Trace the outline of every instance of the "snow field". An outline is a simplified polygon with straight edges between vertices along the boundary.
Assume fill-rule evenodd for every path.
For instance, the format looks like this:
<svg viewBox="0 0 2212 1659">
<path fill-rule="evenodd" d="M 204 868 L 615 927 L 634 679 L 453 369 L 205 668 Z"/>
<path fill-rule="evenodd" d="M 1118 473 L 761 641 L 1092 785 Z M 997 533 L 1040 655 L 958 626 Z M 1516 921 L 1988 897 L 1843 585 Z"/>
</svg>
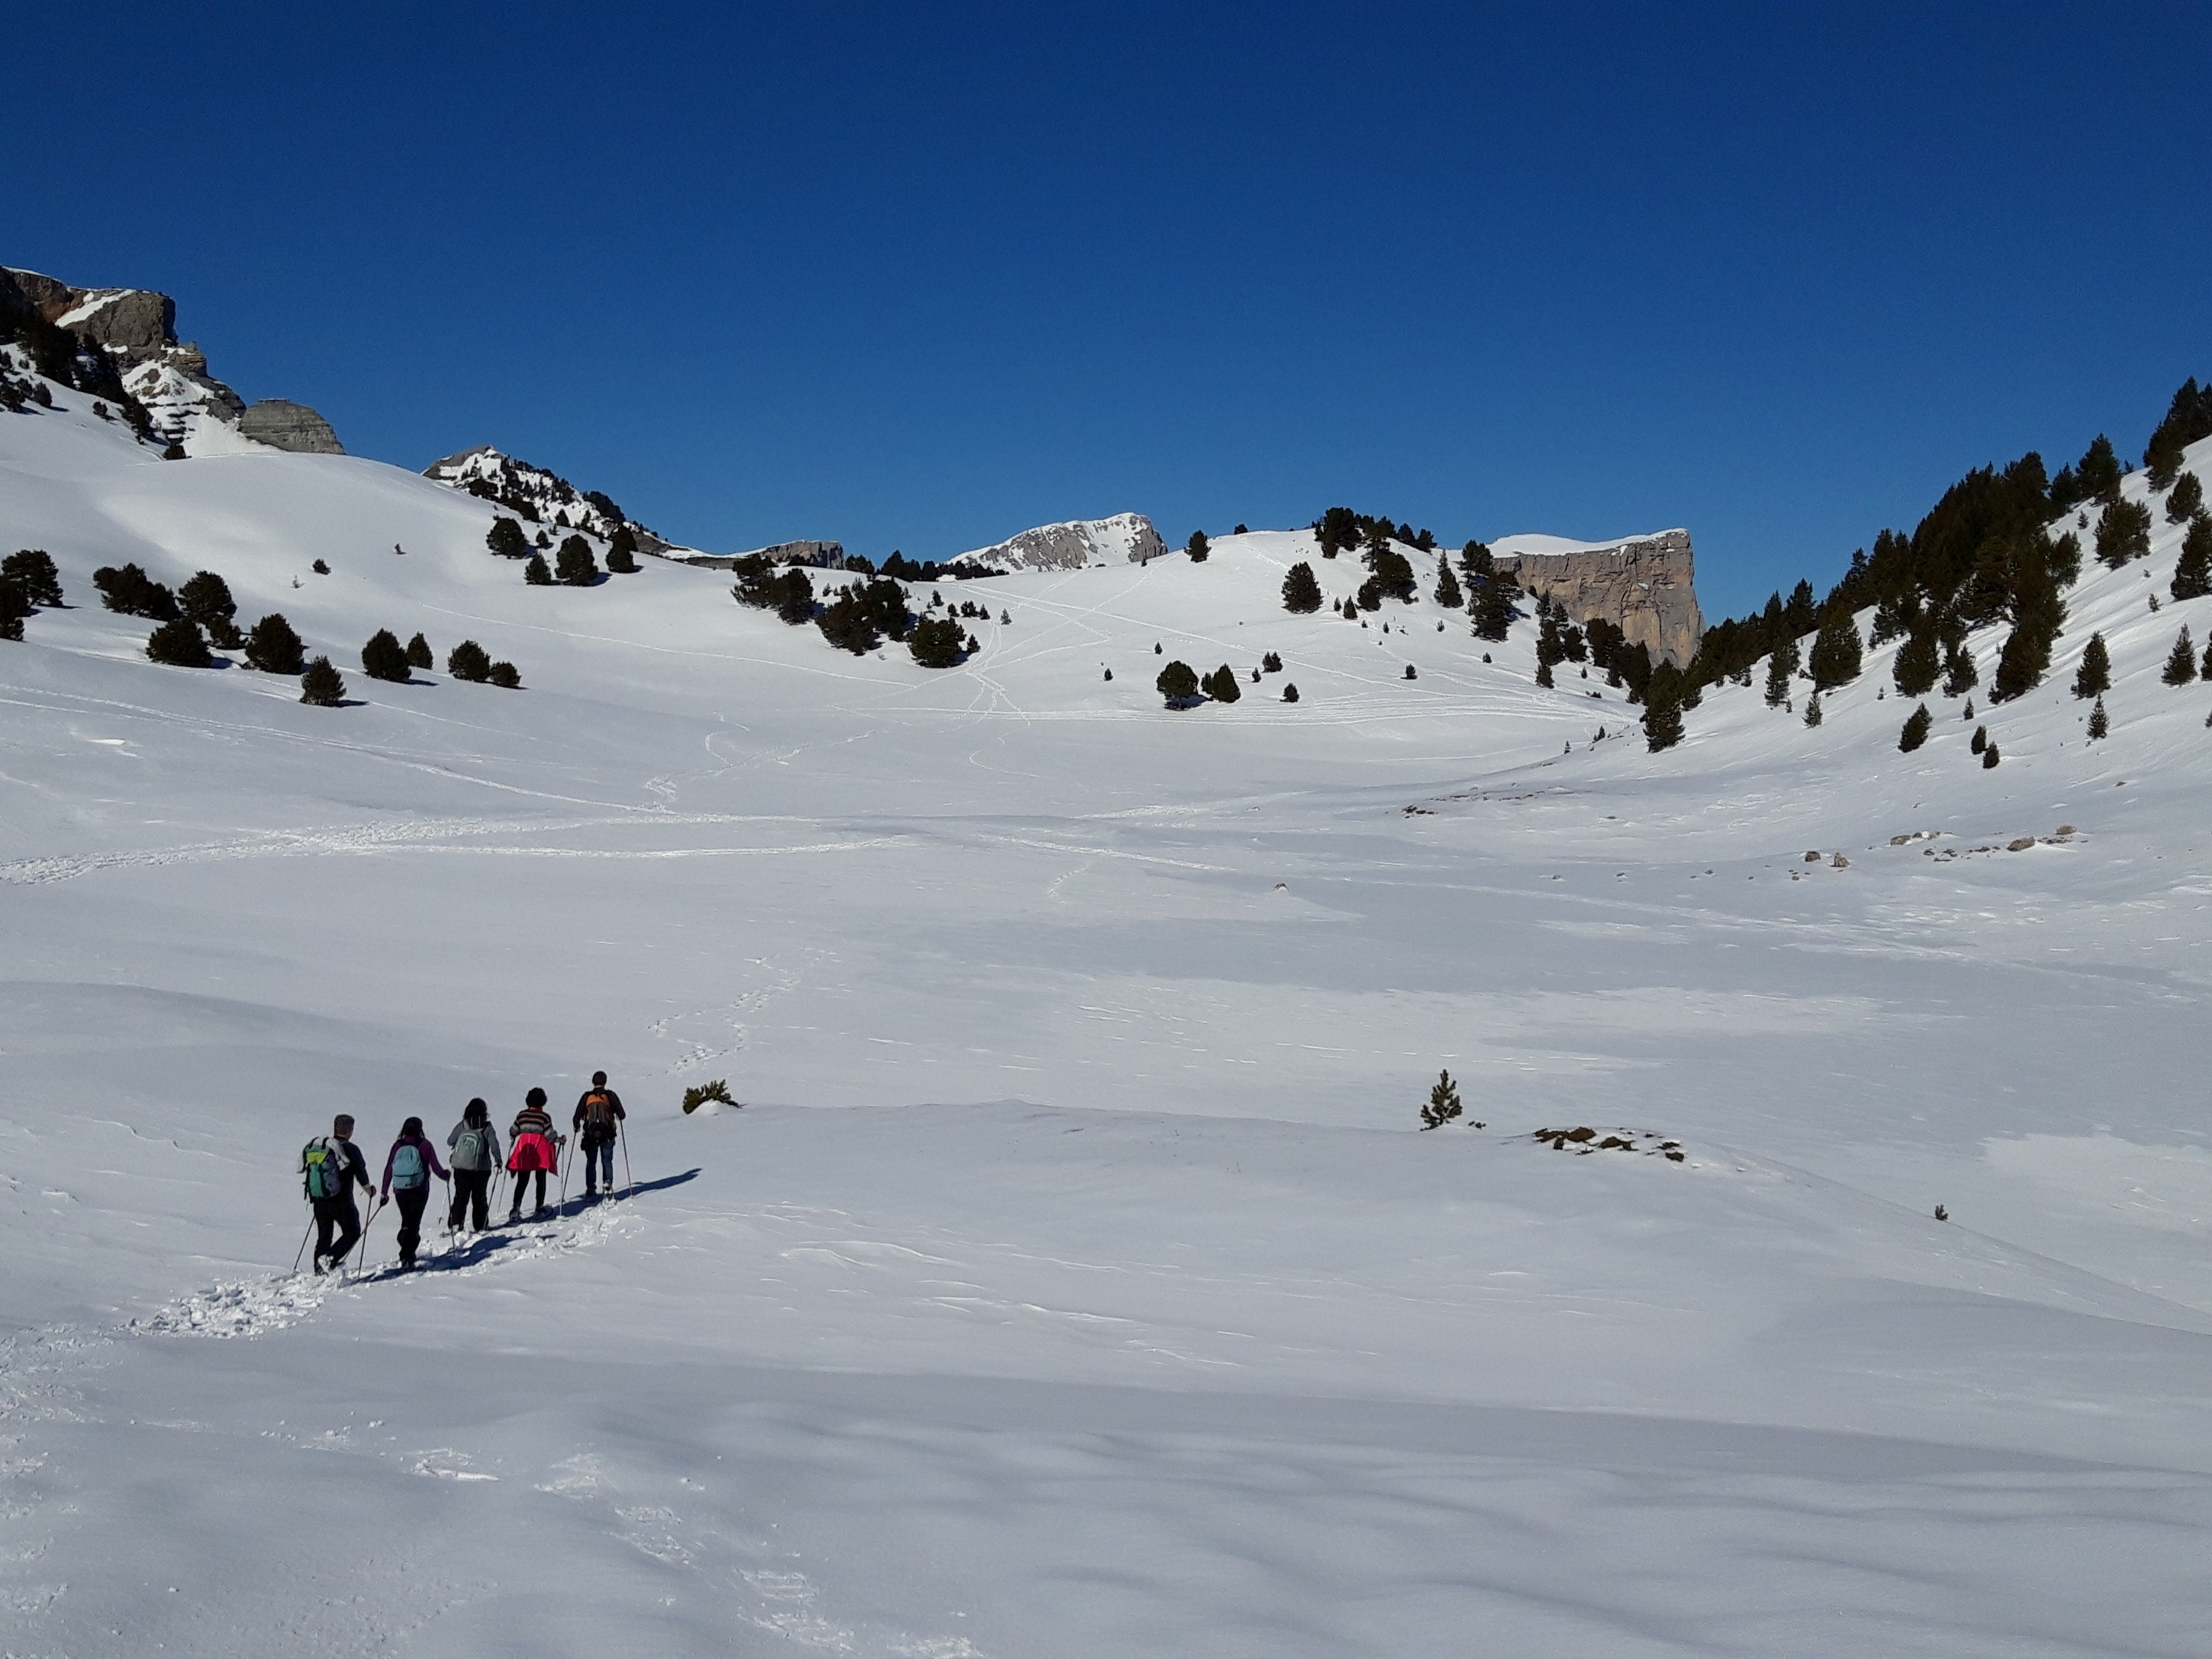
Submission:
<svg viewBox="0 0 2212 1659">
<path fill-rule="evenodd" d="M 148 459 L 57 394 L 62 411 L 0 422 L 0 544 L 51 549 L 73 604 L 0 653 L 0 899 L 9 921 L 0 1196 L 0 1646 L 11 1653 L 1097 1654 L 2194 1654 L 2206 1622 L 2212 1164 L 2201 1103 L 2207 689 L 2155 682 L 2175 628 L 2212 634 L 2212 603 L 2163 601 L 2179 532 L 2159 523 L 2151 579 L 2087 565 L 2046 687 L 1984 716 L 2006 758 L 1984 772 L 1942 699 L 1929 748 L 1899 757 L 1885 647 L 1813 732 L 1745 689 L 1710 690 L 1680 749 L 1650 757 L 1619 694 L 1533 686 L 1532 629 L 1487 647 L 1427 601 L 1353 623 L 1284 616 L 1276 592 L 1303 534 L 1220 538 L 1211 559 L 941 585 L 992 608 L 977 659 L 945 673 L 847 654 L 727 599 L 727 577 L 658 562 L 591 590 L 532 589 L 483 549 L 484 505 L 354 457 Z M 489 1240 L 417 1276 L 337 1285 L 284 1279 L 304 1218 L 291 1160 L 334 1109 L 355 1111 L 374 1166 L 410 1111 L 440 1140 L 472 1093 L 504 1124 L 533 1082 L 565 1113 L 595 1066 L 624 1094 L 638 1196 Z M 306 709 L 289 681 L 145 664 L 143 624 L 97 610 L 91 568 L 131 557 L 173 585 L 204 564 L 338 660 L 359 707 Z M 512 658 L 530 690 L 366 681 L 358 645 L 377 626 Z M 2084 746 L 2065 682 L 2092 626 L 2113 648 L 2112 738 Z M 1679 1139 L 1686 1162 L 1552 1150 L 1528 1132 L 1575 1122 Z M 1245 676 L 1243 702 L 1170 714 L 1150 683 L 1171 658 Z M 1488 1127 L 1413 1131 L 1440 1065 Z M 681 1089 L 719 1076 L 746 1107 L 684 1118 Z M 1331 599 L 1357 585 L 1346 558 L 1314 565 Z"/>
</svg>

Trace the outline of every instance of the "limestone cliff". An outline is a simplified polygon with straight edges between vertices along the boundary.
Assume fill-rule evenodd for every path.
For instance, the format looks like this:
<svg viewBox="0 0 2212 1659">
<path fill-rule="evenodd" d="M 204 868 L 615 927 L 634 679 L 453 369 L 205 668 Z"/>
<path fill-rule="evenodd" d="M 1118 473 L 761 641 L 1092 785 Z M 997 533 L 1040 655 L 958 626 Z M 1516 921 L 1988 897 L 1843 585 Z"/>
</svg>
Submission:
<svg viewBox="0 0 2212 1659">
<path fill-rule="evenodd" d="M 1169 550 L 1149 519 L 1140 514 L 1127 513 L 1098 520 L 1056 523 L 1024 531 L 1002 543 L 960 555 L 948 564 L 1001 570 L 1078 568 L 1120 562 L 1144 562 Z"/>
<path fill-rule="evenodd" d="M 1688 532 L 1678 529 L 1610 543 L 1580 543 L 1550 536 L 1519 535 L 1504 538 L 1492 545 L 1494 564 L 1528 591 L 1553 599 L 1577 622 L 1601 617 L 1620 627 L 1629 642 L 1646 645 L 1654 658 L 1685 665 L 1695 656 L 1704 628 L 1693 586 L 1693 556 Z"/>
</svg>

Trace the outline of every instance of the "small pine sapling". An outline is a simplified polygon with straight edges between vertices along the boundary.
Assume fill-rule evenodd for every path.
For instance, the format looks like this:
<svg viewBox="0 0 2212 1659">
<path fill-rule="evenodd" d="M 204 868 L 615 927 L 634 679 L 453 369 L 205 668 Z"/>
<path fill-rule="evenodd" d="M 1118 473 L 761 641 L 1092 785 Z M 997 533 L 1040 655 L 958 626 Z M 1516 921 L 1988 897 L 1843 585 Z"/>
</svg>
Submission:
<svg viewBox="0 0 2212 1659">
<path fill-rule="evenodd" d="M 489 674 L 489 682 L 495 687 L 510 690 L 522 689 L 518 668 L 509 661 L 501 660 L 492 663 Z"/>
<path fill-rule="evenodd" d="M 1985 726 L 1978 726 L 1970 741 L 1970 752 L 1979 755 L 1985 751 L 1989 744 L 1989 739 Z"/>
<path fill-rule="evenodd" d="M 472 640 L 464 640 L 448 653 L 447 672 L 455 680 L 482 684 L 490 678 L 491 660 L 483 647 Z"/>
<path fill-rule="evenodd" d="M 313 573 L 321 575 L 331 574 L 331 568 L 324 559 L 318 557 L 313 562 L 311 568 Z"/>
<path fill-rule="evenodd" d="M 2102 740 L 2109 735 L 2109 720 L 2103 698 L 2101 695 L 2095 699 L 2087 723 L 2087 737 L 2090 741 Z"/>
<path fill-rule="evenodd" d="M 1403 679 L 1409 681 L 1417 680 L 1419 677 L 1415 665 L 1408 663 L 1404 668 Z"/>
<path fill-rule="evenodd" d="M 1818 727 L 1822 724 L 1824 717 L 1820 690 L 1816 689 L 1810 696 L 1803 717 L 1804 725 L 1808 728 Z"/>
<path fill-rule="evenodd" d="M 525 566 L 525 581 L 527 586 L 554 586 L 554 578 L 542 554 L 534 551 L 528 557 Z"/>
<path fill-rule="evenodd" d="M 1288 703 L 1297 703 L 1299 700 L 1299 693 L 1295 683 L 1286 683 L 1282 696 L 1282 702 Z"/>
<path fill-rule="evenodd" d="M 2111 666 L 2109 652 L 2100 631 L 2093 634 L 2086 647 L 2072 687 L 2072 695 L 2077 699 L 2097 697 L 2111 687 Z"/>
<path fill-rule="evenodd" d="M 1432 1086 L 1428 1101 L 1421 1111 L 1422 1130 L 1434 1129 L 1459 1118 L 1462 1112 L 1462 1105 L 1456 1086 L 1447 1070 L 1441 1070 L 1437 1082 Z"/>
<path fill-rule="evenodd" d="M 1907 753 L 1913 752 L 1924 744 L 1929 734 L 1932 725 L 1932 715 L 1924 702 L 1917 707 L 1915 711 L 1903 724 L 1899 742 L 1899 751 Z"/>
<path fill-rule="evenodd" d="M 2164 684 L 2177 687 L 2190 684 L 2197 678 L 2197 659 L 2189 629 L 2185 624 L 2179 630 L 2160 677 Z"/>
<path fill-rule="evenodd" d="M 1997 744 L 1991 741 L 1983 751 L 1982 764 L 1984 769 L 1992 769 L 2000 763 L 2000 751 Z"/>
<path fill-rule="evenodd" d="M 1202 530 L 1194 530 L 1188 540 L 1186 550 L 1192 562 L 1205 562 L 1209 556 L 1210 546 L 1207 537 Z"/>
<path fill-rule="evenodd" d="M 434 666 L 434 657 L 424 635 L 418 631 L 410 641 L 405 649 L 405 658 L 410 667 L 428 670 Z"/>
<path fill-rule="evenodd" d="M 343 700 L 346 688 L 342 676 L 326 655 L 319 655 L 310 662 L 301 676 L 302 691 L 301 702 L 312 706 L 337 708 Z"/>
</svg>

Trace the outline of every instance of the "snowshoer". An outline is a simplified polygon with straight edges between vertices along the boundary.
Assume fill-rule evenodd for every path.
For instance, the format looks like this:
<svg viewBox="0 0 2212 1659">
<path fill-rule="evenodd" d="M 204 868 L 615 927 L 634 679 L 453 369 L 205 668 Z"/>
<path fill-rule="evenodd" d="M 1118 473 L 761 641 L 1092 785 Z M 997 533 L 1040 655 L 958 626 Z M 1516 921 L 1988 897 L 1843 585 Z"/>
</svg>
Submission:
<svg viewBox="0 0 2212 1659">
<path fill-rule="evenodd" d="M 440 1165 L 431 1143 L 425 1138 L 421 1117 L 407 1117 L 387 1156 L 382 1180 L 382 1193 L 387 1200 L 396 1195 L 401 1218 L 398 1239 L 402 1269 L 413 1268 L 421 1231 L 421 1220 L 429 1196 L 429 1179 L 434 1173 L 441 1181 L 448 1179 L 447 1172 Z"/>
<path fill-rule="evenodd" d="M 603 1178 L 605 1189 L 611 1195 L 614 1152 L 619 1133 L 618 1126 L 627 1116 L 618 1095 L 607 1086 L 607 1074 L 601 1071 L 592 1073 L 592 1086 L 580 1098 L 572 1118 L 572 1129 L 577 1132 L 583 1160 L 586 1197 L 595 1196 Z"/>
<path fill-rule="evenodd" d="M 512 1205 L 507 1220 L 511 1224 L 520 1220 L 526 1178 L 531 1172 L 536 1172 L 536 1212 L 544 1212 L 547 1175 L 558 1169 L 557 1144 L 554 1137 L 552 1119 L 546 1110 L 547 1097 L 543 1088 L 532 1087 L 527 1093 L 525 1108 L 514 1121 L 510 1129 L 510 1152 L 506 1167 L 515 1176 Z"/>
<path fill-rule="evenodd" d="M 489 1225 L 488 1207 L 489 1182 L 503 1159 L 496 1132 L 489 1121 L 488 1103 L 479 1097 L 468 1102 L 463 1119 L 449 1134 L 448 1145 L 453 1171 L 453 1192 L 448 1219 L 448 1231 L 459 1232 L 465 1213 L 472 1212 L 471 1224 L 475 1231 L 483 1232 Z"/>
<path fill-rule="evenodd" d="M 374 1194 L 363 1156 L 350 1139 L 355 1121 L 350 1115 L 340 1114 L 334 1118 L 331 1134 L 311 1140 L 302 1149 L 300 1165 L 306 1195 L 313 1204 L 317 1239 L 313 1269 L 318 1274 L 343 1261 L 362 1233 L 362 1222 L 353 1198 L 354 1183 Z"/>
</svg>

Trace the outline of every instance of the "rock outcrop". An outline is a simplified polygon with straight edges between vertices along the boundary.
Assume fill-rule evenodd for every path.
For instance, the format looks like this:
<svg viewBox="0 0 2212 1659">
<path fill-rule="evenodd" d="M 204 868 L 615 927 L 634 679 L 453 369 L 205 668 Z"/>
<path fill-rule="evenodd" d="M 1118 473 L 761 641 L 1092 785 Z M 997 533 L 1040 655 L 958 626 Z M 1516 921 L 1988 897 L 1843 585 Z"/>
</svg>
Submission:
<svg viewBox="0 0 2212 1659">
<path fill-rule="evenodd" d="M 1613 543 L 1579 543 L 1549 536 L 1522 535 L 1504 538 L 1492 546 L 1495 566 L 1529 591 L 1554 599 L 1577 622 L 1601 617 L 1620 627 L 1630 643 L 1645 645 L 1654 658 L 1686 666 L 1697 653 L 1704 626 L 1693 586 L 1693 556 L 1688 532 L 1677 529 Z"/>
<path fill-rule="evenodd" d="M 319 453 L 343 453 L 327 421 L 305 406 L 272 399 L 253 406 L 264 412 L 253 424 L 246 422 L 247 405 L 234 389 L 209 374 L 206 358 L 196 343 L 179 341 L 174 331 L 175 305 L 169 296 L 149 290 L 118 288 L 82 289 L 33 271 L 0 270 L 13 295 L 27 302 L 40 317 L 105 354 L 118 369 L 122 386 L 144 409 L 151 434 L 161 441 L 190 444 L 204 422 L 216 422 L 279 449 Z"/>
<path fill-rule="evenodd" d="M 327 421 L 311 407 L 285 400 L 267 398 L 252 404 L 245 410 L 236 423 L 242 435 L 289 453 L 331 454 L 345 453 Z"/>
<path fill-rule="evenodd" d="M 488 445 L 480 445 L 436 461 L 423 471 L 427 478 L 498 505 L 525 522 L 544 526 L 555 532 L 574 529 L 605 541 L 627 525 L 640 552 L 665 557 L 682 557 L 693 550 L 669 542 L 630 517 L 609 496 L 598 490 L 578 491 L 568 480 L 543 468 L 507 455 Z"/>
<path fill-rule="evenodd" d="M 830 540 L 801 539 L 733 554 L 671 553 L 666 556 L 697 568 L 732 569 L 739 560 L 764 556 L 775 564 L 842 570 L 847 556 L 841 542 Z"/>
<path fill-rule="evenodd" d="M 1010 571 L 1023 569 L 1057 570 L 1147 561 L 1169 551 L 1149 519 L 1139 514 L 1127 513 L 1098 520 L 1051 524 L 1024 531 L 1004 542 L 960 555 L 947 564 Z"/>
</svg>

